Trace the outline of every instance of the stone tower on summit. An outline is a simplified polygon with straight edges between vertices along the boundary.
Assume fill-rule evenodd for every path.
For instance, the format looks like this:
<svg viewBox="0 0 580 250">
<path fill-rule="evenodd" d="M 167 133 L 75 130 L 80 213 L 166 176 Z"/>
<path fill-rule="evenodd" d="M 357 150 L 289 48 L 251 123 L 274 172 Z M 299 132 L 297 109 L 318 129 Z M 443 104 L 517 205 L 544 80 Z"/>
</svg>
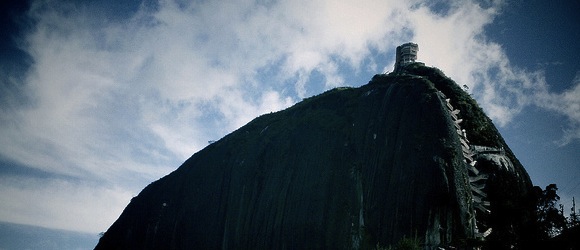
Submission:
<svg viewBox="0 0 580 250">
<path fill-rule="evenodd" d="M 116 221 L 100 238 L 96 250 L 123 249 L 182 250 L 181 249 L 371 249 L 398 245 L 409 236 L 414 236 L 414 245 L 425 250 L 448 249 L 521 249 L 536 249 L 534 225 L 535 205 L 529 200 L 534 191 L 531 179 L 492 122 L 469 94 L 440 70 L 417 62 L 418 44 L 406 43 L 396 48 L 395 72 L 375 75 L 368 83 L 356 88 L 337 88 L 306 99 L 284 110 L 258 117 L 191 156 L 178 169 L 149 185 L 133 198 Z"/>
<path fill-rule="evenodd" d="M 394 71 L 396 72 L 400 71 L 402 67 L 408 64 L 413 63 L 416 61 L 417 57 L 417 53 L 419 49 L 417 44 L 411 42 L 400 45 L 396 49 L 396 59 Z"/>
</svg>

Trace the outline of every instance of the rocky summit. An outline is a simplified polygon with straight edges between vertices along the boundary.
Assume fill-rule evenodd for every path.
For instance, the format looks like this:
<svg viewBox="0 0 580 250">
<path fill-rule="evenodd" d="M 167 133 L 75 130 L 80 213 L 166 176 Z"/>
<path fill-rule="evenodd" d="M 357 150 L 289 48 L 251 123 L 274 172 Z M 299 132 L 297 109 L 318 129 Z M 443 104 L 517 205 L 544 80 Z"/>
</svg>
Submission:
<svg viewBox="0 0 580 250">
<path fill-rule="evenodd" d="M 261 116 L 196 153 L 172 173 L 152 183 L 130 202 L 118 219 L 101 238 L 95 249 L 374 249 L 400 245 L 405 240 L 424 249 L 474 249 L 479 247 L 498 249 L 516 246 L 526 240 L 526 229 L 534 210 L 528 198 L 532 185 L 528 175 L 492 123 L 475 101 L 454 82 L 437 69 L 412 62 L 398 68 L 395 73 L 375 75 L 368 84 L 357 88 L 337 88 L 307 99 L 285 110 Z"/>
</svg>

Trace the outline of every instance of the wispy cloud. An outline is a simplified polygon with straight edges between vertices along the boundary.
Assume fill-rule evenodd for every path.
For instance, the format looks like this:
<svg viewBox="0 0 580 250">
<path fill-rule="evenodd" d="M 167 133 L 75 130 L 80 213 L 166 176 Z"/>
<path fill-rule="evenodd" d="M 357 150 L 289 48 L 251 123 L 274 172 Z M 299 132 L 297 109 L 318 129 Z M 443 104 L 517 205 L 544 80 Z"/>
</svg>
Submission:
<svg viewBox="0 0 580 250">
<path fill-rule="evenodd" d="M 58 1 L 36 1 L 28 15 L 36 22 L 23 45 L 34 61 L 23 79 L 1 79 L 20 82 L 11 98 L 5 97 L 1 107 L 0 156 L 24 166 L 67 178 L 39 180 L 23 176 L 2 180 L 0 220 L 93 232 L 104 231 L 132 196 L 149 182 L 167 174 L 193 153 L 203 148 L 209 140 L 218 139 L 261 114 L 282 109 L 321 90 L 341 85 L 359 85 L 365 83 L 380 66 L 390 70 L 394 59 L 393 50 L 398 44 L 412 40 L 420 44 L 420 60 L 442 69 L 459 83 L 469 85 L 474 95 L 498 125 L 506 125 L 525 107 L 533 104 L 569 117 L 570 128 L 561 144 L 580 138 L 578 102 L 580 83 L 576 80 L 572 89 L 560 94 L 550 93 L 541 71 L 513 68 L 499 44 L 487 40 L 482 29 L 492 21 L 503 4 L 497 3 L 485 6 L 469 1 L 456 1 L 442 11 L 423 1 L 258 1 L 202 1 L 188 4 L 162 1 L 153 6 L 144 4 L 122 20 L 108 20 L 91 11 L 91 6 Z M 73 222 L 91 214 L 101 214 L 106 221 L 90 221 L 80 224 Z M 48 207 L 30 206 L 25 209 L 26 204 L 45 199 L 53 196 Z M 361 82 L 346 82 L 354 74 L 366 75 Z M 28 199 L 6 201 L 11 197 L 32 197 Z"/>
<path fill-rule="evenodd" d="M 501 1 L 484 8 L 479 3 L 465 1 L 451 3 L 447 11 L 443 13 L 434 12 L 427 4 L 419 4 L 416 10 L 410 12 L 409 19 L 409 25 L 414 34 L 413 40 L 420 44 L 420 56 L 422 60 L 443 70 L 457 82 L 469 86 L 473 95 L 496 124 L 504 126 L 510 122 L 527 107 L 538 107 L 555 113 L 566 118 L 568 122 L 567 127 L 563 132 L 563 137 L 555 142 L 562 146 L 580 139 L 580 76 L 577 75 L 571 84 L 571 88 L 561 93 L 555 93 L 551 91 L 543 70 L 525 69 L 512 65 L 501 45 L 489 40 L 484 34 L 484 27 L 490 24 L 504 6 Z"/>
<path fill-rule="evenodd" d="M 564 136 L 555 142 L 560 146 L 564 146 L 572 142 L 580 139 L 580 72 L 577 72 L 575 77 L 573 80 L 570 88 L 560 93 L 553 93 L 547 90 L 547 87 L 536 96 L 537 101 L 536 105 L 540 107 L 551 111 L 558 115 L 566 117 L 569 123 L 566 124 L 566 128 L 564 131 Z"/>
<path fill-rule="evenodd" d="M 0 209 L 0 217 L 3 221 L 40 226 L 44 227 L 96 233 L 105 230 L 119 215 L 128 201 L 132 197 L 132 193 L 121 187 L 96 185 L 94 183 L 74 182 L 58 179 L 49 179 L 7 176 L 2 176 L 0 180 L 0 199 L 2 203 L 2 209 Z"/>
</svg>

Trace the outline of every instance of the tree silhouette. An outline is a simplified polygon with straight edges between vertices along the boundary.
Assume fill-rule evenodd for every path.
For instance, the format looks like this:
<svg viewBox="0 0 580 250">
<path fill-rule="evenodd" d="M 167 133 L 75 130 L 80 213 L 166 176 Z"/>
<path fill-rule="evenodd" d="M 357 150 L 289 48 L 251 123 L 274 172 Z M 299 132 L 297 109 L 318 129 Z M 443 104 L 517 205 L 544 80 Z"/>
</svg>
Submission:
<svg viewBox="0 0 580 250">
<path fill-rule="evenodd" d="M 560 234 L 567 226 L 567 221 L 563 213 L 563 206 L 558 203 L 560 198 L 557 194 L 558 189 L 556 184 L 549 184 L 543 191 L 540 187 L 534 186 L 534 192 L 537 206 L 536 207 L 538 226 L 540 236 L 544 239 L 548 239 Z"/>
<path fill-rule="evenodd" d="M 571 212 L 569 216 L 568 223 L 568 227 L 571 228 L 580 225 L 580 214 L 578 214 L 576 208 L 575 199 L 573 196 Z M 580 211 L 579 209 L 578 211 Z"/>
</svg>

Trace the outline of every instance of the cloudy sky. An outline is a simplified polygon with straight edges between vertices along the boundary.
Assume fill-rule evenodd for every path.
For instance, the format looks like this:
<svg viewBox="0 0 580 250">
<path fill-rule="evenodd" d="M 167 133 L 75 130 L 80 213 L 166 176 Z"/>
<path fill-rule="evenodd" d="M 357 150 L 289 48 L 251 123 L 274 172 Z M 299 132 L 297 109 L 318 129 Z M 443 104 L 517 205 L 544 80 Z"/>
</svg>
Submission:
<svg viewBox="0 0 580 250">
<path fill-rule="evenodd" d="M 205 147 L 209 140 L 217 140 L 260 115 L 286 108 L 305 98 L 338 86 L 362 86 L 375 74 L 392 70 L 396 45 L 411 41 L 420 44 L 419 60 L 441 69 L 461 85 L 465 84 L 493 121 L 530 174 L 535 185 L 558 184 L 561 197 L 568 203 L 572 196 L 580 198 L 580 28 L 578 1 L 514 1 L 330 0 L 273 0 L 174 1 L 134 0 L 128 1 L 40 0 L 28 3 L 2 1 L 0 35 L 0 221 L 92 233 L 104 232 L 120 214 L 131 198 L 147 185 L 174 170 L 191 155 Z"/>
</svg>

